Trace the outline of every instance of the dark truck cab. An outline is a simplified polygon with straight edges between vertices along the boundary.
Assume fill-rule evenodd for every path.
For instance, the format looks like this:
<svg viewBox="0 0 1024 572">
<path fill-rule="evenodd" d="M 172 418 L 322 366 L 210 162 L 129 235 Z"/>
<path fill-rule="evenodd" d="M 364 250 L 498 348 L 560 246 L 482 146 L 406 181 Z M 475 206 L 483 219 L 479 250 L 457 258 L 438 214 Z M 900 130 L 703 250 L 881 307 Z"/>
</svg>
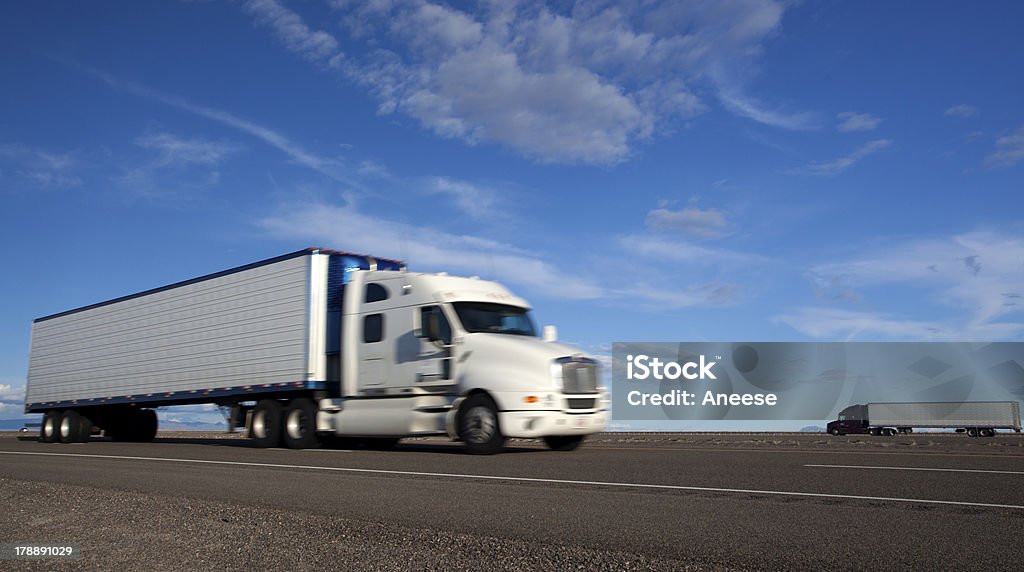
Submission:
<svg viewBox="0 0 1024 572">
<path fill-rule="evenodd" d="M 870 422 L 868 405 L 852 405 L 842 410 L 839 414 L 837 420 L 829 422 L 827 426 L 828 433 L 837 436 L 851 434 L 892 435 L 899 433 L 912 433 L 912 427 L 875 427 Z"/>
</svg>

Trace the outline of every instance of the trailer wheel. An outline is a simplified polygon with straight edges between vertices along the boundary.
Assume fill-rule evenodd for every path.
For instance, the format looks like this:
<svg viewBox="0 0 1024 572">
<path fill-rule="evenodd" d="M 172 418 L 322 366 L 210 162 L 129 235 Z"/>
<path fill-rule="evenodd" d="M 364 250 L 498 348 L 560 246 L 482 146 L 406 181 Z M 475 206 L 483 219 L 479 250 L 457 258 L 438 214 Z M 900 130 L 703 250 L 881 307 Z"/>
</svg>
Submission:
<svg viewBox="0 0 1024 572">
<path fill-rule="evenodd" d="M 66 410 L 61 417 L 58 432 L 60 443 L 83 443 L 88 440 L 92 425 L 90 421 L 75 410 Z"/>
<path fill-rule="evenodd" d="M 308 398 L 300 398 L 291 401 L 286 408 L 284 415 L 284 430 L 283 434 L 284 442 L 289 448 L 297 449 L 314 448 L 320 445 L 316 430 L 316 416 L 318 408 L 315 402 Z"/>
<path fill-rule="evenodd" d="M 474 454 L 493 454 L 498 452 L 503 448 L 505 439 L 500 430 L 497 408 L 492 399 L 483 394 L 475 394 L 470 396 L 464 401 L 460 410 L 458 422 L 458 436 L 464 442 L 467 452 Z"/>
<path fill-rule="evenodd" d="M 584 440 L 584 436 L 548 436 L 543 438 L 546 445 L 551 449 L 557 451 L 571 451 L 576 449 Z"/>
<path fill-rule="evenodd" d="M 61 415 L 60 411 L 52 410 L 47 412 L 44 416 L 40 430 L 39 441 L 46 443 L 54 443 L 59 441 L 59 428 L 61 420 Z"/>
<path fill-rule="evenodd" d="M 967 428 L 967 433 L 969 437 L 977 437 L 979 434 L 978 428 L 972 427 L 971 428 Z"/>
<path fill-rule="evenodd" d="M 250 433 L 253 440 L 258 447 L 279 447 L 282 440 L 282 405 L 276 400 L 261 400 L 253 411 Z"/>
<path fill-rule="evenodd" d="M 987 437 L 994 437 L 996 433 L 997 432 L 993 429 L 990 428 L 980 429 L 980 436 Z"/>
</svg>

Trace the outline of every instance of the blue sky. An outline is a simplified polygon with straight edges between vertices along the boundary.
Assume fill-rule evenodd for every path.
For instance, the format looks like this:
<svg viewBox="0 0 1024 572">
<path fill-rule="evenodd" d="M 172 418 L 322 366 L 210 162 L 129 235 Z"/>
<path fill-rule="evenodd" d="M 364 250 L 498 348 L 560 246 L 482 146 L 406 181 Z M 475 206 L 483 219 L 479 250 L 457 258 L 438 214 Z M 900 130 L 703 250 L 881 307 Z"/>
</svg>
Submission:
<svg viewBox="0 0 1024 572">
<path fill-rule="evenodd" d="M 19 2 L 0 6 L 0 234 L 6 267 L 0 299 L 0 419 L 19 415 L 31 321 L 35 317 L 315 245 L 407 259 L 410 268 L 496 278 L 533 302 L 540 323 L 557 323 L 562 338 L 604 355 L 614 340 L 1021 340 L 1024 336 L 1024 188 L 1024 70 L 1016 63 L 1024 48 L 1020 2 L 797 3 L 772 1 L 535 3 L 335 2 Z"/>
</svg>

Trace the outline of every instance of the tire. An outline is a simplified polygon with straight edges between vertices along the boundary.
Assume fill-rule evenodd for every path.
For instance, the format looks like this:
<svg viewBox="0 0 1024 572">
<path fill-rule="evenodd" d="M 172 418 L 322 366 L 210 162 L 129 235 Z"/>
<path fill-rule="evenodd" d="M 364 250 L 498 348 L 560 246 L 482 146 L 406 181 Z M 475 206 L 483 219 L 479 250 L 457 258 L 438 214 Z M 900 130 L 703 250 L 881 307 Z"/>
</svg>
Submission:
<svg viewBox="0 0 1024 572">
<path fill-rule="evenodd" d="M 891 428 L 887 428 L 883 430 L 883 435 L 886 436 L 895 436 L 897 435 L 897 431 Z"/>
<path fill-rule="evenodd" d="M 581 435 L 579 436 L 548 436 L 543 438 L 544 441 L 549 448 L 556 451 L 571 451 L 576 449 L 584 441 L 585 437 Z"/>
<path fill-rule="evenodd" d="M 830 433 L 831 435 L 836 436 L 840 436 L 841 434 L 841 432 L 836 428 L 835 428 L 830 431 Z"/>
<path fill-rule="evenodd" d="M 295 449 L 315 448 L 321 446 L 316 429 L 316 416 L 318 408 L 315 402 L 308 398 L 300 398 L 291 401 L 285 410 L 283 424 L 283 439 L 286 446 Z"/>
<path fill-rule="evenodd" d="M 979 433 L 978 429 L 973 427 L 967 429 L 967 433 L 969 437 L 978 437 Z"/>
<path fill-rule="evenodd" d="M 869 430 L 869 434 L 873 436 L 879 436 L 880 434 L 880 430 L 876 428 L 873 428 Z"/>
<path fill-rule="evenodd" d="M 61 411 L 51 410 L 44 415 L 40 432 L 39 441 L 46 443 L 54 443 L 59 441 L 59 429 L 61 417 Z"/>
<path fill-rule="evenodd" d="M 258 403 L 253 412 L 250 430 L 251 437 L 256 446 L 265 448 L 278 447 L 282 444 L 282 405 L 276 400 L 263 400 Z"/>
<path fill-rule="evenodd" d="M 87 441 L 93 424 L 76 410 L 66 410 L 61 416 L 58 428 L 58 438 L 61 443 L 83 443 Z"/>
<path fill-rule="evenodd" d="M 988 428 L 980 430 L 980 435 L 984 437 L 993 437 L 996 435 L 996 431 L 993 429 Z"/>
<path fill-rule="evenodd" d="M 496 406 L 491 398 L 483 394 L 474 394 L 467 398 L 461 406 L 457 425 L 459 438 L 465 445 L 466 451 L 472 454 L 493 454 L 502 450 L 506 438 L 501 434 Z"/>
</svg>

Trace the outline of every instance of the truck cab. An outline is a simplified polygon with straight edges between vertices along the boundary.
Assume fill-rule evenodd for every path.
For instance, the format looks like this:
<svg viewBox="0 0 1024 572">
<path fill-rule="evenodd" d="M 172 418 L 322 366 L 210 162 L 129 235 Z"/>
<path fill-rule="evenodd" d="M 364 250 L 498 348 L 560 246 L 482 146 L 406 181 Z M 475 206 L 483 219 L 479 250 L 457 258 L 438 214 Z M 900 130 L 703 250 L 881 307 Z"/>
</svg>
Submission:
<svg viewBox="0 0 1024 572">
<path fill-rule="evenodd" d="M 322 400 L 316 426 L 320 432 L 365 437 L 384 437 L 444 433 L 464 442 L 472 452 L 492 452 L 501 449 L 506 438 L 542 438 L 554 449 L 572 449 L 588 434 L 602 431 L 608 423 L 608 395 L 598 383 L 597 362 L 570 347 L 540 338 L 527 302 L 495 282 L 478 279 L 401 271 L 373 270 L 353 272 L 345 288 L 340 343 L 335 353 L 340 357 L 340 395 Z"/>
<path fill-rule="evenodd" d="M 868 420 L 866 414 L 866 406 L 862 405 L 852 405 L 842 410 L 838 415 L 836 420 L 832 421 L 827 424 L 827 432 L 835 436 L 850 434 L 861 434 L 869 432 Z"/>
</svg>

